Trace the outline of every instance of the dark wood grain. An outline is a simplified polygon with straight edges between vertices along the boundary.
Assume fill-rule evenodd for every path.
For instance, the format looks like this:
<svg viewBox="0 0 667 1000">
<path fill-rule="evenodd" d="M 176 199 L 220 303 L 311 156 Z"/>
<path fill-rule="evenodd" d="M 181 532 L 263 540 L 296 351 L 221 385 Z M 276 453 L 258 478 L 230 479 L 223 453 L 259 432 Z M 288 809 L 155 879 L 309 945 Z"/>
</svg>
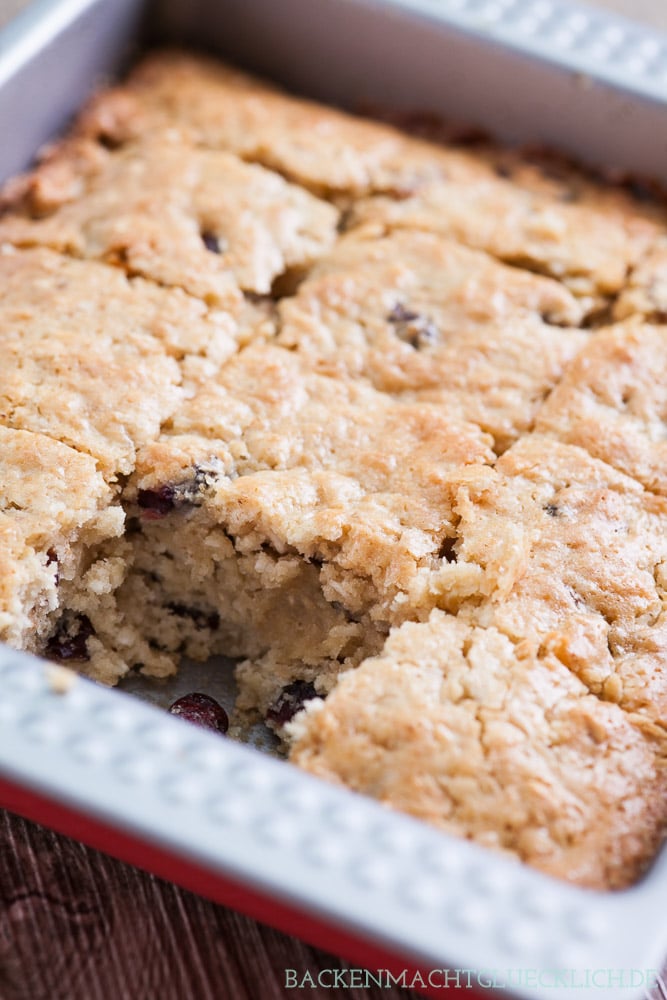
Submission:
<svg viewBox="0 0 667 1000">
<path fill-rule="evenodd" d="M 306 996 L 339 1000 L 414 1000 L 414 994 L 398 989 L 310 989 L 306 992 L 284 989 L 286 967 L 315 975 L 321 969 L 344 968 L 344 962 L 237 914 L 8 813 L 0 811 L 0 1000 L 232 1000 L 279 1000 Z"/>
</svg>

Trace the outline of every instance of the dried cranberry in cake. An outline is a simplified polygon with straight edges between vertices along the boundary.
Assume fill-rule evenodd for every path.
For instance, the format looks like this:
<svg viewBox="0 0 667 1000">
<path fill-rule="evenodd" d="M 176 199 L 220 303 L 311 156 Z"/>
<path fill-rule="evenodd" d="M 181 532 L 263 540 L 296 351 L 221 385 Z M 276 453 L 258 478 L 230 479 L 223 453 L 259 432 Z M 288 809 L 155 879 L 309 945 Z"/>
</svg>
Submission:
<svg viewBox="0 0 667 1000">
<path fill-rule="evenodd" d="M 415 350 L 419 350 L 435 343 L 439 337 L 437 328 L 431 319 L 407 308 L 402 303 L 397 303 L 386 318 L 394 327 L 394 331 L 397 337 L 412 346 Z"/>
<path fill-rule="evenodd" d="M 165 484 L 151 489 L 139 489 L 137 495 L 137 504 L 144 512 L 144 518 L 150 520 L 160 519 L 166 516 L 179 506 L 198 506 L 202 501 L 204 496 L 213 486 L 222 468 L 221 464 L 217 460 L 205 465 L 197 465 L 193 468 L 191 477 L 179 483 Z"/>
<path fill-rule="evenodd" d="M 201 234 L 201 238 L 204 245 L 209 252 L 216 254 L 221 254 L 224 248 L 223 243 L 218 236 L 209 231 L 203 231 Z"/>
<path fill-rule="evenodd" d="M 203 693 L 194 692 L 177 699 L 168 709 L 170 714 L 177 716 L 199 727 L 223 734 L 227 733 L 229 725 L 227 713 L 221 705 L 213 698 Z"/>
<path fill-rule="evenodd" d="M 304 707 L 306 703 L 315 698 L 321 697 L 317 692 L 312 682 L 300 680 L 296 680 L 283 688 L 279 695 L 266 712 L 266 722 L 276 727 L 281 727 L 285 725 Z"/>
<path fill-rule="evenodd" d="M 217 630 L 220 625 L 220 617 L 218 613 L 214 611 L 207 611 L 179 603 L 172 602 L 166 605 L 169 610 L 178 617 L 183 618 L 189 618 L 198 629 L 202 629 Z"/>
<path fill-rule="evenodd" d="M 144 511 L 144 516 L 148 519 L 159 519 L 164 517 L 174 509 L 175 505 L 175 495 L 173 486 L 166 485 L 155 489 L 139 490 L 137 497 L 138 506 Z"/>
<path fill-rule="evenodd" d="M 387 317 L 388 321 L 395 324 L 411 322 L 419 319 L 419 313 L 413 311 L 408 309 L 401 303 L 397 303 L 390 312 Z"/>
<path fill-rule="evenodd" d="M 57 624 L 55 632 L 47 642 L 46 653 L 48 657 L 64 661 L 74 660 L 85 661 L 90 658 L 87 646 L 88 639 L 95 634 L 93 627 L 88 617 L 83 614 L 74 614 L 66 612 Z"/>
<path fill-rule="evenodd" d="M 503 163 L 499 163 L 494 166 L 495 172 L 497 176 L 503 179 L 510 179 L 512 176 L 512 171 L 508 165 Z"/>
</svg>

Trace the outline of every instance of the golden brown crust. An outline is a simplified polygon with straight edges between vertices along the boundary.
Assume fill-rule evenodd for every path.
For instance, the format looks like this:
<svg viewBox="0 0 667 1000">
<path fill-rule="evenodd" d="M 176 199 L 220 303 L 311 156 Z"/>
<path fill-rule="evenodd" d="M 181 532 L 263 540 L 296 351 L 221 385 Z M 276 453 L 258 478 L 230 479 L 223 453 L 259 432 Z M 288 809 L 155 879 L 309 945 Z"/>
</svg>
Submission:
<svg viewBox="0 0 667 1000">
<path fill-rule="evenodd" d="M 246 164 L 231 154 L 192 147 L 183 136 L 173 130 L 152 136 L 117 152 L 102 151 L 94 142 L 80 141 L 73 156 L 73 142 L 63 143 L 61 158 L 55 152 L 36 173 L 28 187 L 30 197 L 21 191 L 0 222 L 0 240 L 19 246 L 44 245 L 76 256 L 107 261 L 167 286 L 177 286 L 215 305 L 235 309 L 239 288 L 254 293 L 270 293 L 272 281 L 290 268 L 305 268 L 333 244 L 338 214 L 333 207 L 257 165 Z"/>
<path fill-rule="evenodd" d="M 621 320 L 637 315 L 643 316 L 658 323 L 665 323 L 667 319 L 667 238 L 652 241 L 648 251 L 631 271 L 626 284 L 614 307 L 614 319 Z"/>
<path fill-rule="evenodd" d="M 562 201 L 535 187 L 524 187 L 496 175 L 490 170 L 486 177 L 473 176 L 432 181 L 422 185 L 412 196 L 399 200 L 381 196 L 358 202 L 351 224 L 375 224 L 384 231 L 399 228 L 418 229 L 441 234 L 487 252 L 507 263 L 559 279 L 579 298 L 586 311 L 592 314 L 606 305 L 624 286 L 628 271 L 636 265 L 664 227 L 621 194 L 599 201 L 590 198 L 575 202 Z"/>
<path fill-rule="evenodd" d="M 664 571 L 667 554 L 667 501 L 645 492 L 637 482 L 579 448 L 533 434 L 521 440 L 504 454 L 494 470 L 471 470 L 458 495 L 456 510 L 460 516 L 461 556 L 484 567 L 489 602 L 475 610 L 475 620 L 494 625 L 532 650 L 550 651 L 595 694 L 662 725 L 667 721 L 667 678 L 660 660 L 667 641 L 667 610 Z M 501 541 L 512 538 L 513 560 L 508 559 Z"/>
<path fill-rule="evenodd" d="M 513 854 L 548 873 L 593 888 L 621 888 L 637 878 L 659 841 L 665 820 L 665 771 L 655 743 L 618 707 L 598 700 L 552 655 L 539 660 L 523 652 L 497 629 L 472 627 L 436 611 L 426 625 L 406 624 L 390 637 L 381 656 L 346 674 L 325 702 L 315 701 L 292 725 L 294 762 L 312 773 L 336 781 L 434 823 L 446 831 Z"/>
<path fill-rule="evenodd" d="M 173 51 L 152 55 L 141 64 L 123 87 L 100 95 L 79 118 L 78 133 L 118 145 L 166 126 L 187 130 L 195 142 L 212 149 L 229 150 L 244 159 L 261 163 L 314 192 L 332 195 L 357 195 L 378 191 L 408 191 L 427 178 L 453 172 L 473 173 L 481 169 L 473 157 L 409 139 L 396 129 L 346 114 L 313 102 L 289 96 L 274 87 L 216 62 Z"/>
<path fill-rule="evenodd" d="M 380 391 L 399 397 L 431 401 L 491 432 L 500 451 L 504 449 L 529 428 L 541 403 L 589 335 L 571 327 L 581 319 L 581 308 L 573 296 L 556 281 L 503 265 L 483 253 L 469 249 L 449 239 L 423 232 L 399 231 L 378 239 L 372 232 L 356 231 L 341 238 L 333 251 L 317 265 L 293 297 L 279 304 L 279 342 L 306 355 L 319 370 L 345 378 L 366 378 Z"/>
<path fill-rule="evenodd" d="M 667 440 L 665 436 L 667 421 L 667 326 L 647 323 L 636 318 L 597 332 L 578 355 L 539 413 L 536 428 L 559 439 L 585 448 L 588 452 L 641 482 L 646 489 L 667 496 Z"/>
<path fill-rule="evenodd" d="M 0 257 L 3 294 L 0 303 L 0 343 L 3 361 L 0 370 L 0 419 L 5 426 L 45 433 L 95 457 L 109 478 L 132 471 L 136 448 L 156 436 L 163 421 L 174 412 L 184 397 L 188 375 L 216 367 L 236 346 L 236 327 L 230 316 L 209 317 L 204 306 L 177 291 L 166 291 L 141 281 L 129 281 L 120 270 L 66 258 L 45 249 L 17 251 L 7 246 Z"/>
</svg>

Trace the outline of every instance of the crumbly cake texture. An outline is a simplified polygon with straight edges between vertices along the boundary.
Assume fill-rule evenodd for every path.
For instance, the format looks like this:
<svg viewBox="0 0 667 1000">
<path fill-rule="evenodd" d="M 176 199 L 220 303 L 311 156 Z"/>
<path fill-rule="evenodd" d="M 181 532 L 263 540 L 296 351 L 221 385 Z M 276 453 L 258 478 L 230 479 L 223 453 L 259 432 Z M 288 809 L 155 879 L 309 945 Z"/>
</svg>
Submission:
<svg viewBox="0 0 667 1000">
<path fill-rule="evenodd" d="M 314 701 L 291 725 L 295 739 L 294 761 L 313 773 L 334 780 L 485 845 L 506 850 L 549 873 L 585 884 L 615 886 L 626 884 L 629 873 L 637 873 L 656 846 L 665 780 L 656 752 L 661 742 L 640 730 L 618 706 L 596 699 L 553 653 L 536 658 L 494 627 L 478 628 L 436 611 L 426 625 L 406 624 L 389 638 L 382 655 L 347 673 L 326 702 Z"/>
<path fill-rule="evenodd" d="M 667 708 L 667 484 L 664 476 L 667 411 L 667 220 L 664 207 L 539 155 L 437 143 L 290 96 L 235 69 L 180 53 L 159 53 L 146 58 L 123 85 L 95 96 L 66 137 L 29 174 L 5 185 L 0 216 L 0 638 L 112 683 L 134 669 L 160 678 L 174 671 L 182 653 L 200 659 L 219 652 L 238 659 L 236 729 L 261 716 L 278 732 L 298 766 L 581 885 L 615 888 L 632 883 L 651 861 L 667 823 L 665 715 Z"/>
</svg>

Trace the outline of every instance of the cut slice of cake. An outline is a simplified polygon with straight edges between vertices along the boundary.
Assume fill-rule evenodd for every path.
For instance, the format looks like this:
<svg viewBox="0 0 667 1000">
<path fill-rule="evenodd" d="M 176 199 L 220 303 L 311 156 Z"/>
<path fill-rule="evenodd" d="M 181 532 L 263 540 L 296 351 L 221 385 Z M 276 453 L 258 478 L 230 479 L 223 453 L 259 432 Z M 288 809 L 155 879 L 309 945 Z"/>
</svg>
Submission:
<svg viewBox="0 0 667 1000">
<path fill-rule="evenodd" d="M 494 628 L 475 627 L 436 611 L 426 624 L 407 623 L 391 635 L 381 656 L 344 675 L 327 701 L 312 700 L 290 725 L 293 744 L 292 759 L 307 771 L 342 784 L 480 844 L 505 851 L 550 874 L 593 888 L 622 888 L 638 877 L 659 844 L 667 817 L 664 742 L 639 728 L 619 707 L 599 700 L 552 654 L 539 658 Z"/>
</svg>

